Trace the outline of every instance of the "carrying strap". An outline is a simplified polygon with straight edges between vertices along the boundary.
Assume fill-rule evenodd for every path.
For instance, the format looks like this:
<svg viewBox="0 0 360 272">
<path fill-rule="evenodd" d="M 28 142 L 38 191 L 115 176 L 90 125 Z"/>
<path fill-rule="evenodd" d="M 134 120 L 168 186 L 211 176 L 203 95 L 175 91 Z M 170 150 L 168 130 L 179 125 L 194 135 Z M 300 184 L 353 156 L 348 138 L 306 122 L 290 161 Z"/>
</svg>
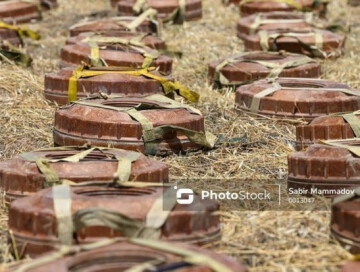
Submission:
<svg viewBox="0 0 360 272">
<path fill-rule="evenodd" d="M 163 21 L 164 23 L 173 22 L 183 23 L 186 19 L 186 0 L 179 0 L 179 7 L 174 10 L 167 18 L 163 19 Z"/>
<path fill-rule="evenodd" d="M 118 212 L 101 208 L 91 208 L 81 209 L 72 215 L 71 206 L 71 190 L 69 186 L 65 185 L 52 187 L 53 197 L 58 229 L 58 239 L 62 245 L 71 245 L 73 234 L 85 228 L 97 226 L 107 227 L 113 230 L 120 232 L 123 236 L 131 238 L 136 237 L 136 238 L 159 239 L 161 235 L 161 228 L 165 223 L 169 215 L 177 203 L 176 198 L 176 191 L 171 189 L 166 190 L 160 197 L 155 200 L 146 216 L 145 222 L 138 221 Z M 132 187 L 136 188 L 136 182 L 134 182 Z"/>
<path fill-rule="evenodd" d="M 170 132 L 175 131 L 182 133 L 192 142 L 198 145 L 208 148 L 213 148 L 217 141 L 217 137 L 209 132 L 201 132 L 172 125 L 167 125 L 154 127 L 152 122 L 145 117 L 140 111 L 144 109 L 169 109 L 182 108 L 201 116 L 201 112 L 188 105 L 182 104 L 164 96 L 160 95 L 151 95 L 144 98 L 155 102 L 165 103 L 160 106 L 141 104 L 134 107 L 116 107 L 105 105 L 98 103 L 89 103 L 86 99 L 73 102 L 75 104 L 85 105 L 85 106 L 101 108 L 114 111 L 125 112 L 133 119 L 140 123 L 142 127 L 144 144 L 145 150 L 145 154 L 156 154 L 156 140 L 162 139 L 164 135 Z M 113 95 L 109 97 L 116 98 Z"/>
<path fill-rule="evenodd" d="M 355 191 L 351 194 L 348 194 L 335 197 L 333 200 L 332 204 L 333 206 L 340 203 L 347 202 L 360 197 L 360 187 L 359 187 L 352 189 Z"/>
<path fill-rule="evenodd" d="M 105 37 L 99 36 L 87 37 L 82 41 L 87 42 L 91 49 L 91 53 L 90 57 L 92 66 L 99 67 L 104 66 L 108 66 L 104 60 L 100 56 L 100 52 L 99 43 L 114 44 L 125 45 L 141 54 L 145 58 L 141 67 L 143 68 L 147 68 L 151 66 L 152 62 L 160 56 L 160 53 L 156 49 L 152 49 L 144 45 L 141 41 L 148 34 L 144 34 L 131 39 L 127 39 L 116 37 Z"/>
<path fill-rule="evenodd" d="M 120 238 L 115 238 L 111 239 L 105 239 L 98 242 L 76 246 L 68 247 L 70 246 L 62 246 L 59 251 L 54 252 L 47 254 L 29 262 L 22 264 L 14 272 L 26 272 L 31 269 L 37 268 L 37 267 L 49 264 L 62 258 L 68 256 L 72 256 L 80 253 L 98 249 L 104 247 L 116 244 L 116 243 L 127 242 L 131 244 L 146 247 L 146 248 L 156 250 L 164 253 L 173 254 L 179 257 L 184 262 L 190 265 L 199 266 L 204 266 L 209 268 L 215 272 L 233 272 L 233 270 L 225 265 L 219 262 L 214 258 L 190 249 L 180 248 L 173 244 L 155 240 L 151 240 L 136 238 L 130 238 L 126 239 Z M 125 272 L 144 272 L 151 267 L 156 266 L 158 261 L 161 263 L 162 260 L 158 259 L 153 262 L 151 261 L 146 264 L 138 264 L 129 269 Z M 132 268 L 137 268 L 137 270 L 132 270 Z"/>
<path fill-rule="evenodd" d="M 260 26 L 268 24 L 282 24 L 287 25 L 285 24 L 305 23 L 309 25 L 310 26 L 320 29 L 324 29 L 328 30 L 332 32 L 349 32 L 349 28 L 345 26 L 345 27 L 339 24 L 325 24 L 315 19 L 313 13 L 309 12 L 305 12 L 303 13 L 299 13 L 299 16 L 303 17 L 300 19 L 267 19 L 263 18 L 266 17 L 266 13 L 258 13 L 255 17 L 254 22 L 250 25 L 250 29 L 249 34 L 252 35 L 258 32 Z"/>
<path fill-rule="evenodd" d="M 148 9 L 147 11 L 138 16 L 128 16 L 112 17 L 105 20 L 99 20 L 98 22 L 109 21 L 119 26 L 126 28 L 132 32 L 137 32 L 137 28 L 143 23 L 147 20 L 151 22 L 151 24 L 155 25 L 157 30 L 157 32 L 160 36 L 161 32 L 161 24 L 156 20 L 157 12 L 156 10 L 152 9 Z M 85 21 L 87 22 L 83 22 L 72 25 L 72 26 L 68 29 L 73 30 L 79 27 L 85 26 L 92 22 L 96 22 L 98 21 Z"/>
<path fill-rule="evenodd" d="M 61 185 L 59 186 L 55 186 L 52 188 L 53 198 L 54 210 L 56 218 L 57 224 L 57 228 L 58 238 L 61 242 L 62 245 L 68 246 L 72 245 L 73 235 L 72 231 L 74 227 L 73 228 L 72 212 L 71 207 L 72 209 L 71 191 L 70 187 L 66 185 Z"/>
<path fill-rule="evenodd" d="M 99 147 L 82 147 L 65 147 L 48 149 L 42 151 L 79 151 L 77 154 L 66 157 L 60 159 L 56 159 L 50 160 L 43 157 L 39 157 L 35 152 L 24 153 L 19 156 L 28 161 L 35 162 L 40 172 L 44 175 L 46 180 L 45 187 L 51 187 L 57 184 L 61 184 L 64 180 L 60 179 L 58 174 L 52 166 L 52 163 L 62 162 L 75 163 L 79 162 L 91 153 L 97 150 L 102 152 L 111 150 L 118 151 L 120 149 L 115 149 Z M 126 151 L 126 156 L 122 157 L 114 156 L 111 158 L 118 161 L 118 166 L 116 171 L 114 174 L 114 183 L 118 184 L 129 181 L 131 172 L 132 163 L 136 161 L 141 155 L 140 153 L 131 151 Z"/>
<path fill-rule="evenodd" d="M 360 121 L 357 116 L 360 115 L 360 111 L 356 111 L 352 113 L 349 113 L 341 115 L 344 119 L 350 126 L 355 136 L 355 137 L 360 138 Z"/>
<path fill-rule="evenodd" d="M 239 85 L 247 82 L 237 83 L 233 83 L 228 79 L 224 76 L 221 70 L 228 65 L 232 65 L 232 67 L 236 68 L 236 66 L 231 64 L 242 62 L 253 63 L 259 64 L 271 70 L 270 71 L 266 78 L 277 78 L 281 74 L 284 69 L 290 69 L 288 68 L 298 67 L 309 63 L 316 62 L 316 61 L 306 56 L 301 57 L 303 58 L 288 61 L 282 64 L 274 62 L 268 61 L 256 60 L 244 58 L 246 56 L 254 54 L 253 52 L 245 52 L 241 54 L 233 57 L 231 57 L 226 59 L 218 65 L 216 66 L 215 71 L 215 81 L 219 82 L 222 85 L 226 86 L 235 85 Z M 280 54 L 278 53 L 267 52 L 272 55 L 277 56 Z M 284 56 L 291 56 L 291 54 L 288 54 Z"/>
<path fill-rule="evenodd" d="M 360 92 L 355 91 L 350 89 L 340 88 L 307 88 L 309 87 L 303 88 L 287 87 L 283 87 L 277 82 L 273 82 L 270 87 L 265 89 L 254 95 L 254 96 L 251 103 L 250 110 L 252 112 L 257 113 L 259 110 L 260 106 L 260 102 L 262 98 L 273 94 L 274 92 L 282 90 L 293 91 L 303 91 L 334 92 L 340 92 L 349 95 L 360 96 Z M 312 79 L 307 79 L 307 80 L 311 80 Z"/>
<path fill-rule="evenodd" d="M 186 0 L 178 0 L 179 2 L 179 7 L 176 8 L 169 16 L 164 19 L 163 20 L 164 23 L 171 22 L 177 22 L 182 23 L 185 21 L 186 17 Z M 146 0 L 136 0 L 136 2 L 133 7 L 133 10 L 135 14 L 139 14 L 151 8 L 149 6 Z"/>
<path fill-rule="evenodd" d="M 266 19 L 266 13 L 258 13 L 255 17 L 254 22 L 250 25 L 250 29 L 249 34 L 252 35 L 258 32 L 258 28 L 263 25 L 270 24 L 282 24 L 287 25 L 285 24 L 305 23 L 309 25 L 310 26 L 320 29 L 325 29 L 334 32 L 340 31 L 344 32 L 348 32 L 347 28 L 341 25 L 337 24 L 324 24 L 314 19 L 313 13 L 309 12 L 306 12 L 302 13 L 295 13 L 302 17 L 301 19 Z"/>
<path fill-rule="evenodd" d="M 16 31 L 22 41 L 24 37 L 28 37 L 31 39 L 35 40 L 39 40 L 41 37 L 38 33 L 27 28 L 23 27 L 16 26 L 14 25 L 10 25 L 0 21 L 0 28 L 4 28 Z"/>
<path fill-rule="evenodd" d="M 149 9 L 149 7 L 147 1 L 148 0 L 136 0 L 135 4 L 133 6 L 133 8 L 132 8 L 135 14 L 139 14 L 148 9 Z"/>
<path fill-rule="evenodd" d="M 270 34 L 265 30 L 263 30 L 258 32 L 260 39 L 260 44 L 263 51 L 278 51 L 277 40 L 283 37 L 287 37 L 295 39 L 302 47 L 305 50 L 313 57 L 325 58 L 328 55 L 323 50 L 323 35 L 321 31 L 315 30 L 311 32 L 305 33 L 294 33 L 290 32 L 284 33 L 276 33 Z M 310 37 L 314 37 L 315 41 L 315 45 L 310 45 L 302 41 L 301 37 Z M 273 43 L 270 49 L 270 41 L 274 42 Z"/>
<path fill-rule="evenodd" d="M 354 141 L 360 144 L 360 140 L 357 138 L 352 138 L 354 139 L 350 139 L 332 140 L 320 140 L 319 143 L 330 146 L 347 149 L 350 152 L 357 157 L 359 157 L 360 159 L 360 146 L 358 145 L 352 145 L 352 144 Z"/>
<path fill-rule="evenodd" d="M 134 76 L 141 76 L 147 78 L 153 79 L 157 81 L 162 85 L 165 95 L 168 95 L 174 92 L 178 92 L 180 96 L 184 97 L 189 101 L 194 103 L 198 101 L 200 97 L 198 93 L 192 91 L 186 88 L 179 82 L 174 82 L 170 81 L 163 77 L 150 73 L 156 69 L 153 67 L 141 69 L 126 70 L 114 67 L 108 69 L 100 70 L 89 70 L 84 66 L 82 66 L 77 69 L 73 71 L 73 76 L 69 79 L 68 96 L 68 101 L 71 102 L 77 100 L 77 87 L 78 79 L 84 78 L 88 78 L 101 75 L 110 74 L 122 74 Z"/>
<path fill-rule="evenodd" d="M 250 30 L 249 34 L 252 35 L 256 33 L 258 28 L 262 25 L 271 24 L 282 24 L 280 23 L 286 24 L 290 24 L 308 22 L 304 19 L 265 19 L 263 18 L 264 14 L 262 13 L 258 13 L 255 18 L 253 23 L 250 26 Z"/>
<path fill-rule="evenodd" d="M 161 33 L 159 32 L 161 32 L 158 21 L 155 20 L 155 19 L 157 15 L 157 11 L 154 9 L 150 9 L 152 8 L 148 9 L 138 16 L 133 18 L 136 18 L 128 24 L 125 26 L 133 32 L 136 32 L 136 30 L 143 22 L 147 20 L 151 20 L 152 23 L 156 24 L 159 36 Z"/>
</svg>

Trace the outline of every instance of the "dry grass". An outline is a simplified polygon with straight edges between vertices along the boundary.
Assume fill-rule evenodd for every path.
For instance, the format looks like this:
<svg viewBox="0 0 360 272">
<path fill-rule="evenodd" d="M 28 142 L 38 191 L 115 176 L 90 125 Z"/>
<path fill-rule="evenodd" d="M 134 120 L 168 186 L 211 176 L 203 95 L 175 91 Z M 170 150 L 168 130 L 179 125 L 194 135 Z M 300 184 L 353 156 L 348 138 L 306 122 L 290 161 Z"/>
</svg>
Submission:
<svg viewBox="0 0 360 272">
<path fill-rule="evenodd" d="M 212 60 L 242 51 L 242 43 L 235 37 L 235 26 L 238 16 L 237 9 L 232 7 L 223 7 L 218 0 L 204 0 L 204 18 L 200 21 L 179 26 L 167 26 L 164 32 L 164 38 L 170 46 L 182 50 L 185 57 L 174 62 L 174 76 L 203 96 L 199 106 L 205 115 L 209 130 L 217 134 L 223 134 L 226 138 L 243 137 L 244 142 L 223 146 L 216 150 L 204 154 L 199 152 L 182 157 L 173 156 L 163 159 L 171 165 L 171 175 L 172 179 L 221 180 L 220 187 L 232 180 L 280 179 L 285 177 L 287 172 L 286 158 L 293 150 L 291 143 L 294 139 L 294 129 L 292 125 L 281 123 L 275 120 L 258 120 L 246 115 L 234 112 L 234 94 L 227 90 L 213 91 L 207 83 L 207 64 Z M 351 257 L 347 252 L 329 238 L 329 211 L 319 212 L 309 211 L 295 212 L 283 211 L 249 212 L 232 211 L 224 207 L 222 213 L 224 237 L 215 250 L 234 256 L 247 265 L 250 271 L 337 271 L 343 262 Z M 59 51 L 66 38 L 68 27 L 83 17 L 107 15 L 111 14 L 109 0 L 84 0 L 80 3 L 76 0 L 60 0 L 61 8 L 45 15 L 45 20 L 32 26 L 41 31 L 43 38 L 40 42 L 30 42 L 27 48 L 34 58 L 33 68 L 29 69 L 18 68 L 7 64 L 0 64 L 0 125 L 1 129 L 0 146 L 0 161 L 22 152 L 52 144 L 51 132 L 54 110 L 42 97 L 43 74 L 57 69 Z M 360 9 L 347 8 L 344 0 L 334 0 L 330 7 L 330 19 L 348 20 L 353 27 L 346 49 L 346 55 L 338 60 L 324 62 L 324 78 L 343 82 L 355 87 L 360 87 L 358 76 L 360 71 L 360 49 L 357 43 L 360 37 Z M 6 210 L 0 215 L 0 232 L 4 234 L 6 230 Z M 202 182 L 194 182 L 193 186 L 196 190 L 203 186 Z M 3 234 L 1 247 L 6 252 L 5 236 Z"/>
</svg>

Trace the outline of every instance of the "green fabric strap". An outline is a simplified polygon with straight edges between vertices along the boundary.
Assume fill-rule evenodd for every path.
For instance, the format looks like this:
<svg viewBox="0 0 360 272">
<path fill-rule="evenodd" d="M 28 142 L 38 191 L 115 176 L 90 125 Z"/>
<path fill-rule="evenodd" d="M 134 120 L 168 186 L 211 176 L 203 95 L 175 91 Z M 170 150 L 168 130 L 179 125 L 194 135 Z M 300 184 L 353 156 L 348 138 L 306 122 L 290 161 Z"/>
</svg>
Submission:
<svg viewBox="0 0 360 272">
<path fill-rule="evenodd" d="M 260 44 L 263 51 L 277 51 L 277 41 L 279 38 L 286 37 L 293 38 L 312 56 L 322 58 L 326 57 L 326 53 L 323 50 L 323 35 L 320 31 L 316 31 L 307 33 L 294 33 L 290 32 L 284 33 L 274 33 L 269 35 L 266 29 L 258 32 L 260 39 Z M 311 45 L 304 43 L 301 39 L 301 37 L 305 37 L 308 36 L 313 36 L 315 40 L 315 44 Z M 272 39 L 273 43 L 272 47 L 271 49 L 269 43 Z"/>
<path fill-rule="evenodd" d="M 152 123 L 140 112 L 135 109 L 132 109 L 127 112 L 130 116 L 141 124 L 143 132 L 143 137 L 145 145 L 145 154 L 152 154 L 156 153 L 154 149 L 154 142 L 157 140 L 162 139 L 164 135 L 172 131 L 177 131 L 182 133 L 192 142 L 199 145 L 209 148 L 214 148 L 217 138 L 217 137 L 212 134 L 208 132 L 203 133 L 188 129 L 177 126 L 168 125 L 164 126 L 159 126 L 154 128 Z"/>
<path fill-rule="evenodd" d="M 148 34 L 144 34 L 133 38 L 129 40 L 123 38 L 115 37 L 110 37 L 94 36 L 85 38 L 82 42 L 86 42 L 91 48 L 91 53 L 90 57 L 92 66 L 97 67 L 108 66 L 105 61 L 101 58 L 99 44 L 103 43 L 110 44 L 118 44 L 128 46 L 132 49 L 140 53 L 144 58 L 141 68 L 147 68 L 151 66 L 152 62 L 160 56 L 160 52 L 155 49 L 150 48 L 144 45 L 141 41 Z"/>
<path fill-rule="evenodd" d="M 65 185 L 59 185 L 61 186 L 56 186 L 52 188 L 55 215 L 57 220 L 57 228 L 58 238 L 62 245 L 68 246 L 72 245 L 73 234 L 73 224 L 71 208 L 72 206 L 71 194 L 70 187 Z"/>
<path fill-rule="evenodd" d="M 299 88 L 287 87 L 283 87 L 277 82 L 273 82 L 271 87 L 268 88 L 254 95 L 250 108 L 250 112 L 251 111 L 255 113 L 259 111 L 261 98 L 268 96 L 279 90 L 300 91 L 319 91 L 336 92 L 340 92 L 349 95 L 360 96 L 360 92 L 354 91 L 350 89 L 338 88 Z M 312 79 L 308 79 L 306 80 L 310 80 Z"/>
<path fill-rule="evenodd" d="M 225 265 L 210 257 L 201 253 L 188 249 L 178 247 L 172 244 L 154 240 L 149 240 L 137 238 L 131 238 L 125 240 L 128 243 L 144 247 L 166 253 L 173 254 L 182 258 L 183 261 L 191 265 L 198 265 L 207 267 L 216 272 L 232 272 L 234 271 Z M 71 247 L 67 246 L 62 246 L 59 251 L 53 252 L 40 257 L 32 261 L 23 264 L 14 271 L 16 272 L 25 272 L 31 269 L 46 265 L 50 263 L 58 260 L 66 256 L 71 256 L 83 252 L 89 251 L 123 242 L 125 239 L 119 238 L 114 238 L 112 239 L 105 239 L 94 243 Z M 148 270 L 146 270 L 167 261 L 166 260 L 158 259 L 149 262 L 140 264 L 128 269 L 124 272 L 144 272 Z"/>
<path fill-rule="evenodd" d="M 235 63 L 243 60 L 243 56 L 251 54 L 252 53 L 247 53 L 245 52 L 233 57 L 227 58 L 219 64 L 217 65 L 215 69 L 215 73 L 214 80 L 221 83 L 223 85 L 231 85 L 230 81 L 222 74 L 221 69 L 222 69 L 228 65 L 230 65 L 233 63 Z"/>
<path fill-rule="evenodd" d="M 164 103 L 166 105 L 158 106 L 152 106 L 141 104 L 135 107 L 116 107 L 93 103 L 82 100 L 74 101 L 73 104 L 78 104 L 87 106 L 128 113 L 132 118 L 140 123 L 142 127 L 146 154 L 154 154 L 156 153 L 154 141 L 163 138 L 163 135 L 172 131 L 177 131 L 183 133 L 191 142 L 209 148 L 213 148 L 218 138 L 209 132 L 204 133 L 172 125 L 153 127 L 153 123 L 148 120 L 140 111 L 144 109 L 154 108 L 159 109 L 168 109 L 183 108 L 195 114 L 201 115 L 201 112 L 194 108 L 188 105 L 182 104 L 164 96 L 158 95 L 152 95 L 144 98 L 156 102 Z M 116 96 L 110 96 L 108 97 L 116 98 Z"/>
<path fill-rule="evenodd" d="M 344 119 L 350 126 L 354 133 L 357 138 L 360 138 L 360 121 L 357 117 L 358 114 L 352 113 L 348 113 L 350 114 L 345 114 L 341 116 L 344 118 Z"/>
<path fill-rule="evenodd" d="M 304 19 L 263 19 L 264 14 L 262 13 L 258 13 L 254 20 L 254 21 L 250 26 L 250 30 L 249 34 L 252 35 L 256 33 L 259 26 L 266 24 L 278 24 L 282 23 L 286 24 L 295 23 L 309 22 Z"/>
<path fill-rule="evenodd" d="M 224 86 L 229 85 L 234 85 L 222 74 L 221 69 L 233 63 L 241 62 L 256 63 L 261 65 L 271 70 L 269 74 L 268 74 L 267 78 L 277 78 L 282 72 L 285 69 L 296 67 L 307 64 L 312 62 L 316 62 L 316 61 L 304 55 L 301 59 L 293 60 L 280 64 L 268 61 L 255 60 L 249 59 L 244 58 L 244 56 L 250 55 L 250 56 L 254 53 L 244 53 L 234 57 L 228 58 L 218 65 L 215 70 L 215 81 L 217 81 Z M 278 55 L 278 53 L 274 53 L 274 56 Z M 273 52 L 269 52 L 270 55 Z M 290 56 L 292 54 L 287 54 Z"/>
<path fill-rule="evenodd" d="M 343 148 L 348 150 L 350 152 L 356 156 L 360 158 L 360 146 L 355 145 L 351 145 L 354 141 L 354 140 L 358 142 L 360 140 L 356 138 L 352 139 L 348 139 L 334 140 L 320 140 L 319 143 L 335 147 Z"/>
<path fill-rule="evenodd" d="M 155 94 L 157 95 L 152 95 L 144 97 L 144 99 L 165 104 L 165 105 L 158 106 L 154 105 L 140 104 L 134 107 L 119 107 L 109 106 L 101 104 L 97 104 L 88 102 L 92 100 L 87 98 L 81 100 L 73 101 L 72 104 L 78 104 L 97 108 L 101 108 L 114 111 L 122 112 L 126 112 L 134 108 L 138 110 L 145 109 L 175 109 L 179 108 L 186 109 L 191 112 L 198 115 L 202 115 L 200 111 L 193 107 L 189 105 L 180 103 L 176 101 L 165 96 Z M 124 98 L 120 96 L 109 95 L 106 99 L 113 98 Z M 93 97 L 93 99 L 104 98 L 100 96 L 96 96 L 98 97 Z"/>
<path fill-rule="evenodd" d="M 134 8 L 132 8 L 135 14 L 137 15 L 144 11 L 148 9 L 149 7 L 146 0 L 136 0 L 136 2 L 133 7 Z"/>
<path fill-rule="evenodd" d="M 168 17 L 163 20 L 164 23 L 172 22 L 176 22 L 183 23 L 186 19 L 186 0 L 179 0 L 179 7 L 174 10 Z"/>
<path fill-rule="evenodd" d="M 74 225 L 74 233 L 84 228 L 94 226 L 104 226 L 120 232 L 123 236 L 131 238 L 134 237 L 152 239 L 159 239 L 161 235 L 161 228 L 165 223 L 170 213 L 176 204 L 176 198 L 174 190 L 169 189 L 157 199 L 155 201 L 147 214 L 145 223 L 131 218 L 118 212 L 97 208 L 82 209 L 75 213 L 73 217 Z M 168 209 L 164 211 L 164 204 L 165 200 Z"/>
<path fill-rule="evenodd" d="M 116 149 L 97 147 L 87 148 L 83 149 L 80 147 L 65 147 L 61 148 L 57 148 L 49 149 L 47 150 L 62 151 L 67 151 L 72 150 L 81 151 L 76 154 L 63 158 L 50 160 L 43 157 L 38 156 L 32 152 L 21 154 L 22 158 L 29 161 L 35 162 L 38 167 L 40 171 L 45 177 L 46 180 L 45 187 L 52 187 L 53 185 L 62 183 L 65 180 L 60 180 L 58 175 L 51 165 L 51 163 L 63 162 L 76 163 L 80 161 L 94 151 L 98 150 L 102 152 L 108 150 L 116 150 Z M 126 157 L 119 157 L 115 156 L 112 158 L 118 161 L 118 166 L 116 171 L 114 174 L 114 183 L 123 183 L 129 181 L 131 172 L 132 163 L 136 161 L 141 155 L 139 152 L 126 151 Z M 72 184 L 69 180 L 65 182 L 69 182 Z"/>
<path fill-rule="evenodd" d="M 163 20 L 164 23 L 177 21 L 181 23 L 185 22 L 186 14 L 186 0 L 179 0 L 179 7 L 174 10 L 169 16 L 164 19 Z M 136 0 L 136 3 L 134 4 L 133 9 L 134 13 L 138 15 L 139 14 L 143 12 L 147 12 L 150 8 L 147 2 L 147 0 Z"/>
<path fill-rule="evenodd" d="M 354 189 L 354 193 L 353 194 L 349 194 L 338 196 L 334 198 L 332 204 L 333 206 L 340 203 L 345 202 L 351 201 L 353 199 L 360 197 L 360 187 L 358 187 Z"/>
<path fill-rule="evenodd" d="M 60 182 L 59 176 L 58 175 L 51 165 L 48 159 L 42 158 L 44 159 L 39 159 L 35 162 L 40 171 L 45 177 L 46 180 L 45 187 L 51 187 L 56 184 L 59 184 Z"/>
<path fill-rule="evenodd" d="M 138 16 L 132 21 L 128 24 L 125 26 L 133 32 L 136 32 L 136 30 L 143 22 L 147 20 L 151 20 L 154 24 L 155 23 L 159 31 L 159 26 L 158 22 L 153 19 L 155 19 L 157 15 L 157 11 L 155 9 L 149 8 L 151 9 L 148 9 Z M 158 34 L 160 34 L 159 32 Z"/>
</svg>

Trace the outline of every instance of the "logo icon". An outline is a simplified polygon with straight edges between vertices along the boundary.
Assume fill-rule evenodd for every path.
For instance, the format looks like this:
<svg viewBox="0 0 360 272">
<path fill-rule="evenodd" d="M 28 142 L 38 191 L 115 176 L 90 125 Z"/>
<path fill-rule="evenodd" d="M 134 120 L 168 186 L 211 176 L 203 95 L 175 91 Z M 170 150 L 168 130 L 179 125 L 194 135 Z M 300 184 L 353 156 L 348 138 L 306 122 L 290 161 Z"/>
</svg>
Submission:
<svg viewBox="0 0 360 272">
<path fill-rule="evenodd" d="M 180 189 L 176 189 L 178 188 L 176 187 L 173 188 L 178 191 L 176 193 L 177 202 L 178 204 L 185 205 L 189 205 L 193 203 L 194 201 L 194 191 L 191 189 L 184 188 Z"/>
</svg>

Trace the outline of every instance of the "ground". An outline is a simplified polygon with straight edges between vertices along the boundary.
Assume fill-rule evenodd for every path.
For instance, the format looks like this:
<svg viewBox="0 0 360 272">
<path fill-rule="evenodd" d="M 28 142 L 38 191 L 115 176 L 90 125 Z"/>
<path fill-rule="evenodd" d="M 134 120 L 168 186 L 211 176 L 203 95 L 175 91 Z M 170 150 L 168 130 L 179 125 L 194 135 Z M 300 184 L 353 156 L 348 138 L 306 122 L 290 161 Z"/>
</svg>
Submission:
<svg viewBox="0 0 360 272">
<path fill-rule="evenodd" d="M 204 189 L 208 181 L 212 180 L 218 182 L 210 186 L 221 188 L 230 183 L 260 180 L 285 179 L 287 171 L 287 156 L 294 151 L 291 144 L 295 137 L 293 123 L 287 123 L 266 119 L 259 119 L 234 111 L 234 94 L 229 90 L 214 91 L 207 82 L 207 65 L 212 60 L 241 52 L 243 48 L 241 41 L 235 36 L 235 26 L 239 15 L 236 7 L 224 7 L 219 0 L 203 0 L 203 20 L 195 22 L 186 23 L 182 26 L 166 26 L 163 35 L 169 47 L 183 51 L 183 58 L 174 60 L 174 77 L 190 88 L 200 93 L 202 97 L 197 107 L 204 113 L 208 130 L 217 135 L 222 134 L 227 138 L 242 138 L 242 141 L 227 145 L 223 145 L 217 149 L 206 153 L 199 152 L 182 156 L 174 156 L 160 159 L 170 164 L 170 175 L 172 180 L 185 179 L 196 189 Z M 61 6 L 56 10 L 44 14 L 44 21 L 29 26 L 42 34 L 43 39 L 36 42 L 27 41 L 27 50 L 34 59 L 32 68 L 25 69 L 8 64 L 0 64 L 0 160 L 6 160 L 22 152 L 52 146 L 52 126 L 55 107 L 43 99 L 43 86 L 44 74 L 58 69 L 59 52 L 68 34 L 68 27 L 86 17 L 98 17 L 114 15 L 107 0 L 59 0 Z M 213 246 L 216 251 L 233 256 L 246 265 L 250 271 L 338 271 L 342 264 L 352 256 L 330 238 L 329 225 L 330 218 L 329 203 L 328 208 L 324 211 L 267 211 L 259 212 L 236 211 L 224 204 L 221 212 L 222 218 L 223 236 L 222 241 Z M 346 0 L 333 0 L 329 7 L 330 11 L 329 19 L 352 25 L 352 31 L 348 38 L 344 56 L 337 60 L 328 60 L 323 63 L 323 78 L 340 81 L 356 88 L 360 86 L 359 73 L 360 49 L 357 42 L 360 37 L 360 9 L 346 7 Z M 12 261 L 7 252 L 5 235 L 7 220 L 7 212 L 5 207 L 0 214 L 1 248 L 3 260 Z"/>
</svg>

